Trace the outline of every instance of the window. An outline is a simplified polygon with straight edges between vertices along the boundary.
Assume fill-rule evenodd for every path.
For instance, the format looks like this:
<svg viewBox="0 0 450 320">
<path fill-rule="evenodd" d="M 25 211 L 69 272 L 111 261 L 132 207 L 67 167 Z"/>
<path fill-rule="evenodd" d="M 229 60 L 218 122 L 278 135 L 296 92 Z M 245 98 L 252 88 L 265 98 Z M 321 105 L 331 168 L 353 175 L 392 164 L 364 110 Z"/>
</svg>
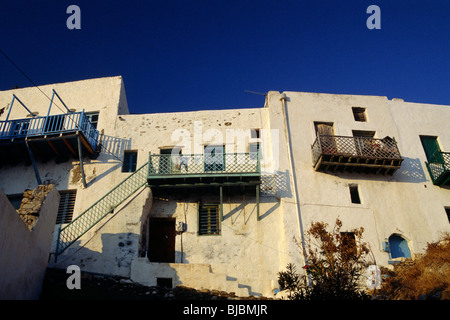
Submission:
<svg viewBox="0 0 450 320">
<path fill-rule="evenodd" d="M 347 252 L 345 253 L 356 255 L 357 251 L 355 234 L 352 232 L 341 232 L 341 243 L 344 249 L 348 249 L 344 251 Z"/>
<path fill-rule="evenodd" d="M 349 185 L 351 200 L 351 202 L 356 204 L 360 204 L 361 202 L 358 189 L 358 185 Z"/>
<path fill-rule="evenodd" d="M 257 160 L 260 148 L 260 144 L 258 143 L 250 143 L 249 146 L 250 160 Z"/>
<path fill-rule="evenodd" d="M 72 221 L 73 213 L 75 204 L 76 194 L 76 190 L 67 190 L 63 191 L 59 191 L 60 196 L 60 200 L 57 217 L 56 220 L 56 224 L 60 224 L 69 223 Z"/>
<path fill-rule="evenodd" d="M 450 207 L 445 207 L 445 209 L 449 223 L 450 223 Z"/>
<path fill-rule="evenodd" d="M 125 151 L 124 153 L 124 157 L 122 169 L 122 172 L 133 172 L 136 170 L 137 158 L 137 151 Z"/>
<path fill-rule="evenodd" d="M 97 128 L 99 114 L 99 112 L 89 112 L 84 114 L 86 115 L 86 116 L 94 127 L 96 130 Z"/>
<path fill-rule="evenodd" d="M 224 171 L 225 169 L 225 147 L 226 146 L 223 145 L 219 146 L 205 146 L 204 153 L 204 170 L 205 172 L 214 171 Z"/>
<path fill-rule="evenodd" d="M 359 107 L 352 107 L 352 109 L 355 121 L 364 122 L 368 121 L 367 120 L 365 112 L 365 108 Z"/>
<path fill-rule="evenodd" d="M 421 142 L 428 161 L 430 163 L 436 162 L 443 163 L 443 160 L 442 155 L 440 152 L 440 147 L 436 136 L 420 136 Z"/>
<path fill-rule="evenodd" d="M 251 129 L 251 137 L 252 139 L 256 139 L 260 138 L 260 129 Z"/>
<path fill-rule="evenodd" d="M 220 209 L 218 204 L 199 204 L 199 235 L 220 235 L 220 217 L 219 213 Z"/>
<path fill-rule="evenodd" d="M 321 135 L 334 135 L 334 130 L 333 123 L 317 122 L 314 123 L 315 128 L 316 136 Z"/>
<path fill-rule="evenodd" d="M 408 258 L 412 257 L 406 240 L 400 236 L 398 235 L 391 235 L 388 240 L 389 246 L 389 250 L 391 259 L 399 258 L 401 257 Z"/>
</svg>

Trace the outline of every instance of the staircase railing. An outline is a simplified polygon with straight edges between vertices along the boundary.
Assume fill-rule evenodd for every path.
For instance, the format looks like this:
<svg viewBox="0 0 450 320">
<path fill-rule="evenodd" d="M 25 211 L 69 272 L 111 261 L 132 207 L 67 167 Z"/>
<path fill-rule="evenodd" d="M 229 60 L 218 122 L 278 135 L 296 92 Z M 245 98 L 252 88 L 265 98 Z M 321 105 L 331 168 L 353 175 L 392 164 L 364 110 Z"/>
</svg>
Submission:
<svg viewBox="0 0 450 320">
<path fill-rule="evenodd" d="M 121 182 L 71 222 L 59 230 L 55 254 L 56 258 L 65 250 L 74 243 L 108 214 L 110 213 L 143 186 L 147 184 L 148 163 L 146 163 Z"/>
</svg>

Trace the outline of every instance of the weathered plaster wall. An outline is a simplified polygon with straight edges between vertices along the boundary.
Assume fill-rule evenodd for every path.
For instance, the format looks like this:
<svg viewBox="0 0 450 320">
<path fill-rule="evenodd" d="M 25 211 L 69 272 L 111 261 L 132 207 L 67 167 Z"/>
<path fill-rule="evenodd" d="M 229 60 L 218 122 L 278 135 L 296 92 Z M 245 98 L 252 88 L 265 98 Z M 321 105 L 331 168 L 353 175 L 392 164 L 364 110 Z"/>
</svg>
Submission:
<svg viewBox="0 0 450 320">
<path fill-rule="evenodd" d="M 46 194 L 45 199 L 40 208 L 37 221 L 30 231 L 4 194 L 0 189 L 0 299 L 38 299 L 40 294 L 49 256 L 53 231 L 59 204 L 59 192 L 53 187 L 50 192 Z"/>
<path fill-rule="evenodd" d="M 428 242 L 435 241 L 438 231 L 450 230 L 445 214 L 444 203 L 449 191 L 431 185 L 424 163 L 423 151 L 418 134 L 423 131 L 431 133 L 439 131 L 438 135 L 443 137 L 443 145 L 448 141 L 444 123 L 448 123 L 448 111 L 436 106 L 429 108 L 435 112 L 426 112 L 420 104 L 413 108 L 402 102 L 393 102 L 384 97 L 338 95 L 294 92 L 286 92 L 290 133 L 293 143 L 293 151 L 301 209 L 301 214 L 306 231 L 312 221 L 323 221 L 332 226 L 337 217 L 343 221 L 343 228 L 348 230 L 362 226 L 365 230 L 364 236 L 374 253 L 378 264 L 387 265 L 389 257 L 382 249 L 382 244 L 393 232 L 402 235 L 407 241 L 412 253 L 422 252 Z M 404 164 L 392 177 L 352 173 L 324 173 L 313 171 L 311 147 L 316 137 L 314 127 L 314 122 L 333 122 L 336 135 L 352 136 L 352 130 L 376 131 L 375 138 L 394 137 L 399 143 L 400 151 L 405 158 Z M 368 118 L 368 122 L 356 122 L 353 118 L 352 107 L 365 107 Z M 362 204 L 351 204 L 349 184 L 358 184 Z M 268 108 L 279 105 L 280 93 L 273 92 L 268 95 L 272 102 Z M 393 111 L 397 103 L 402 106 Z M 434 126 L 434 131 L 426 129 Z"/>
</svg>

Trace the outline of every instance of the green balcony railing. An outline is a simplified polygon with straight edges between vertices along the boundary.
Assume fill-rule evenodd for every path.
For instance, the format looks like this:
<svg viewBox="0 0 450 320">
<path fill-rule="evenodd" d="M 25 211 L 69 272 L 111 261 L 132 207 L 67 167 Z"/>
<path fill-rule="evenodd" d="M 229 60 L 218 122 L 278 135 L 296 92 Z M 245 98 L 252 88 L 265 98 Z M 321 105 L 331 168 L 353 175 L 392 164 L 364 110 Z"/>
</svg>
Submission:
<svg viewBox="0 0 450 320">
<path fill-rule="evenodd" d="M 450 185 L 450 152 L 443 152 L 438 150 L 433 153 L 428 162 L 425 163 L 430 174 L 433 184 L 441 186 L 446 185 Z"/>
<path fill-rule="evenodd" d="M 149 159 L 149 164 L 148 179 L 186 176 L 195 177 L 230 175 L 242 176 L 249 175 L 260 175 L 260 160 L 259 153 L 235 153 L 231 154 L 227 153 L 205 154 L 150 154 Z"/>
</svg>

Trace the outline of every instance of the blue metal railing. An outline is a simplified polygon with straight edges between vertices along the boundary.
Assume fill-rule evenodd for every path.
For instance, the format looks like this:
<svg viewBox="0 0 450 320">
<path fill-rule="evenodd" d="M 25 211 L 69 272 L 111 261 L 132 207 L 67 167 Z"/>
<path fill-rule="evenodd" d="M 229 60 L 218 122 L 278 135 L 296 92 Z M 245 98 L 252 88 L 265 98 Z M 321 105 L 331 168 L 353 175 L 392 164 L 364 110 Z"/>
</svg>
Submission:
<svg viewBox="0 0 450 320">
<path fill-rule="evenodd" d="M 79 112 L 75 112 L 65 114 L 51 115 L 42 118 L 38 116 L 30 118 L 9 120 L 5 121 L 0 121 L 0 139 L 16 139 L 28 137 L 47 135 L 62 133 L 67 133 L 81 131 L 93 149 L 96 151 L 99 134 L 83 111 Z"/>
</svg>

